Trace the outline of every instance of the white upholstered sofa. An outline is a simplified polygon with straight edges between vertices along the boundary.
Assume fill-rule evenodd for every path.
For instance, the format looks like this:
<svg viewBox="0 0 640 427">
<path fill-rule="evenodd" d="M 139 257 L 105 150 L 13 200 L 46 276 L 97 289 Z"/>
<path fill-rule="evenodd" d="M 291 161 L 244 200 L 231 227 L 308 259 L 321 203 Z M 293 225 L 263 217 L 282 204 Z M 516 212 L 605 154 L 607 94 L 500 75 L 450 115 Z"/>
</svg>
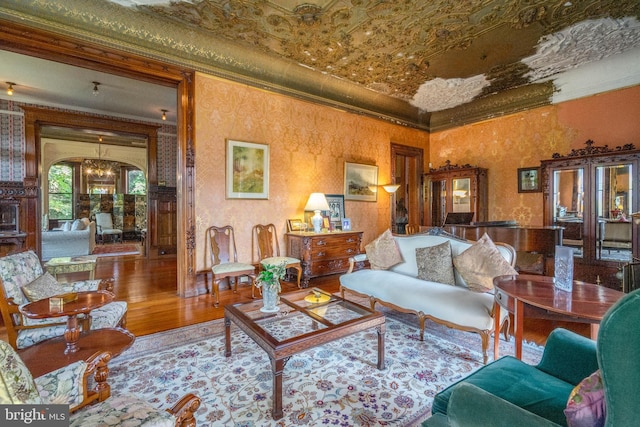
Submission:
<svg viewBox="0 0 640 427">
<path fill-rule="evenodd" d="M 454 285 L 419 279 L 419 267 L 416 258 L 416 249 L 437 246 L 449 240 L 452 258 L 457 256 L 472 246 L 472 242 L 460 240 L 437 229 L 434 233 L 440 235 L 420 234 L 405 237 L 401 236 L 393 236 L 403 261 L 387 269 L 361 269 L 353 272 L 353 266 L 357 264 L 363 265 L 368 255 L 362 254 L 351 259 L 351 267 L 348 272 L 340 277 L 342 297 L 347 293 L 368 297 L 372 310 L 377 302 L 393 309 L 416 314 L 420 325 L 420 340 L 424 339 L 425 319 L 429 319 L 452 328 L 480 333 L 484 363 L 488 360 L 488 349 L 490 337 L 494 329 L 494 296 L 492 292 L 479 292 L 470 290 L 458 269 L 454 268 Z M 516 253 L 512 246 L 496 242 L 495 246 L 511 268 L 515 265 Z M 500 326 L 508 316 L 505 310 L 501 310 Z"/>
<path fill-rule="evenodd" d="M 69 223 L 68 229 L 46 231 L 42 233 L 42 260 L 47 260 L 57 257 L 68 257 L 83 256 L 92 254 L 96 244 L 95 240 L 96 232 L 96 227 L 95 222 L 89 220 L 85 219 L 79 219 Z"/>
</svg>

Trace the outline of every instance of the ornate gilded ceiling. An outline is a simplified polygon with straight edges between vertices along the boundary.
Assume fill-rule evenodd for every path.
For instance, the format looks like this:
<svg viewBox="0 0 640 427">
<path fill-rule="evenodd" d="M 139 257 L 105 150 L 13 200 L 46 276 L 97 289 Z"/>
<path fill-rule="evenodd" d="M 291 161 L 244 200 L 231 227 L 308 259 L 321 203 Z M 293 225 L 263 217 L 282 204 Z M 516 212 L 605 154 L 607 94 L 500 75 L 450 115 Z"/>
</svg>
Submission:
<svg viewBox="0 0 640 427">
<path fill-rule="evenodd" d="M 312 98 L 371 112 L 380 109 L 380 115 L 423 127 L 429 120 L 443 123 L 466 122 L 548 103 L 555 89 L 551 81 L 557 74 L 609 56 L 640 48 L 640 3 L 636 0 L 388 0 L 313 0 L 308 2 L 291 0 L 200 0 L 180 1 L 138 0 L 112 0 L 108 8 L 99 0 L 29 1 L 30 6 L 42 9 L 39 16 L 88 30 L 94 28 L 100 34 L 186 59 L 193 65 L 201 64 L 252 80 L 256 84 L 307 94 Z"/>
</svg>

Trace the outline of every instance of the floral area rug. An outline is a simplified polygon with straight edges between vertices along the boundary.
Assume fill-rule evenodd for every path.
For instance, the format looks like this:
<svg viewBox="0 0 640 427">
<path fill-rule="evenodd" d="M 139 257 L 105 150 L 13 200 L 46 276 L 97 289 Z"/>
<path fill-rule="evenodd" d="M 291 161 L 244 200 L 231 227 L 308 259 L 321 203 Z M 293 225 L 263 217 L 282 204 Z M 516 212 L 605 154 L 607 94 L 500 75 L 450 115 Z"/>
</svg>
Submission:
<svg viewBox="0 0 640 427">
<path fill-rule="evenodd" d="M 130 393 L 143 398 L 160 408 L 168 408 L 187 392 L 193 392 L 203 400 L 197 415 L 197 426 L 290 426 L 297 425 L 320 426 L 324 425 L 347 426 L 417 426 L 429 416 L 433 396 L 439 391 L 482 366 L 479 335 L 457 331 L 429 322 L 424 342 L 419 341 L 419 328 L 407 322 L 410 318 L 391 311 L 387 316 L 384 370 L 377 370 L 377 336 L 374 330 L 363 332 L 303 352 L 292 357 L 285 366 L 283 380 L 283 418 L 275 422 L 271 417 L 272 399 L 272 377 L 269 357 L 247 335 L 232 325 L 232 357 L 224 357 L 223 321 L 219 320 L 138 338 L 134 346 L 111 362 L 110 382 L 113 394 Z M 536 364 L 541 355 L 541 348 L 525 345 L 523 360 Z M 512 343 L 503 342 L 501 355 L 512 354 Z"/>
</svg>

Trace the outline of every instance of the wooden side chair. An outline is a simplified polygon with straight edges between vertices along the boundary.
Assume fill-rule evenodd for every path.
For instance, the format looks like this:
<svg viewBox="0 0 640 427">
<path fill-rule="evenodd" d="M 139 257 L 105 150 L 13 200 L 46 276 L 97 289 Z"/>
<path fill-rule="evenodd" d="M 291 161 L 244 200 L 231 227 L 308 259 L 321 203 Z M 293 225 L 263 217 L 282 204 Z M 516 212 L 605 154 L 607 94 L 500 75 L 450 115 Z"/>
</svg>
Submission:
<svg viewBox="0 0 640 427">
<path fill-rule="evenodd" d="M 237 292 L 237 284 L 240 277 L 247 276 L 251 280 L 252 298 L 255 298 L 254 288 L 254 284 L 256 277 L 255 267 L 251 264 L 238 262 L 234 233 L 233 227 L 228 225 L 222 227 L 212 226 L 207 229 L 206 233 L 210 246 L 210 250 L 212 278 L 212 287 L 211 291 L 214 296 L 214 306 L 218 308 L 219 302 L 219 283 L 224 280 L 228 281 L 233 280 L 234 284 L 234 293 Z M 230 281 L 228 286 L 232 287 Z"/>
<path fill-rule="evenodd" d="M 407 224 L 405 227 L 405 231 L 407 235 L 411 235 L 416 234 L 420 232 L 420 225 L 418 224 Z"/>
<path fill-rule="evenodd" d="M 258 260 L 261 266 L 285 264 L 286 270 L 295 269 L 297 272 L 297 283 L 299 289 L 300 286 L 302 272 L 301 263 L 300 259 L 284 256 L 280 256 L 280 250 L 275 226 L 272 224 L 264 225 L 258 224 L 253 227 L 253 233 L 254 245 L 257 249 Z"/>
</svg>

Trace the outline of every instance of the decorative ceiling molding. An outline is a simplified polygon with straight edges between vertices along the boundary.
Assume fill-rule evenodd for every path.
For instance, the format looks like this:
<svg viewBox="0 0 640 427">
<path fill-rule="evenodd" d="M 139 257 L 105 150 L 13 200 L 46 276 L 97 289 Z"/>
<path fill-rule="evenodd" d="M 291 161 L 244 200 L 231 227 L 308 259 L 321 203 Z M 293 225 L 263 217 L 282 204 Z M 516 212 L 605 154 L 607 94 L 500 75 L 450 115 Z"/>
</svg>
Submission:
<svg viewBox="0 0 640 427">
<path fill-rule="evenodd" d="M 535 85 L 568 69 L 640 47 L 640 3 L 636 0 L 469 0 L 462 4 L 448 0 L 389 2 L 374 0 L 319 0 L 309 3 L 290 0 L 191 0 L 187 1 L 129 0 L 4 0 L 0 8 L 0 17 L 150 58 L 276 92 L 405 125 L 428 130 L 480 120 L 550 102 L 553 91 L 540 91 Z"/>
</svg>

